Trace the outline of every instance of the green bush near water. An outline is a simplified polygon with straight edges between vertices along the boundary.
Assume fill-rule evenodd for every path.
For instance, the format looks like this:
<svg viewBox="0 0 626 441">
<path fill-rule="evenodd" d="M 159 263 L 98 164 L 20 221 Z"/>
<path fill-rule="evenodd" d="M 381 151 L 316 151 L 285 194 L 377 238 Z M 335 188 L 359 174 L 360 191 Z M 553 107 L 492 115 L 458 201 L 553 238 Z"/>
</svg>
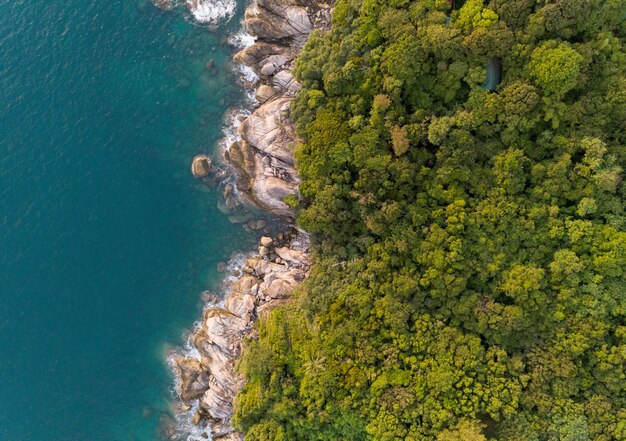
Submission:
<svg viewBox="0 0 626 441">
<path fill-rule="evenodd" d="M 624 186 L 626 101 L 626 0 L 467 0 L 459 10 L 452 11 L 447 0 L 337 0 L 329 33 L 313 35 L 298 59 L 296 74 L 304 86 L 293 105 L 298 130 L 306 141 L 296 152 L 303 200 L 298 222 L 314 235 L 314 268 L 290 305 L 275 311 L 259 327 L 259 339 L 248 344 L 241 366 L 248 382 L 237 401 L 235 422 L 249 440 L 436 440 L 441 441 L 626 440 L 626 191 Z M 502 81 L 493 93 L 482 89 L 486 65 L 494 56 L 502 60 Z"/>
</svg>

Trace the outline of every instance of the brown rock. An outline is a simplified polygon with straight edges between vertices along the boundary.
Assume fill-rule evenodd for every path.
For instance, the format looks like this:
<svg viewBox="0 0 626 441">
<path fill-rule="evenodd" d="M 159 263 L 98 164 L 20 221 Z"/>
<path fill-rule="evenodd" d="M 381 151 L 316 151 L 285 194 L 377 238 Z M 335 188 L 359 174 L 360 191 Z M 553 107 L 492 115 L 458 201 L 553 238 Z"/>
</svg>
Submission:
<svg viewBox="0 0 626 441">
<path fill-rule="evenodd" d="M 201 364 L 199 361 L 189 358 L 181 358 L 175 361 L 179 372 L 181 383 L 179 393 L 181 400 L 186 401 L 191 401 L 202 396 L 209 387 L 209 383 L 210 375 Z"/>
<path fill-rule="evenodd" d="M 266 296 L 274 299 L 285 298 L 290 291 L 294 288 L 296 282 L 280 279 L 275 279 L 270 283 L 265 292 Z"/>
<path fill-rule="evenodd" d="M 285 261 L 298 264 L 302 263 L 306 263 L 307 258 L 305 252 L 301 251 L 290 249 L 286 247 L 275 248 L 275 251 L 278 255 L 281 258 Z"/>
<path fill-rule="evenodd" d="M 228 183 L 230 184 L 226 184 L 224 188 L 223 195 L 225 198 L 229 196 L 233 193 L 233 188 L 232 184 Z"/>
<path fill-rule="evenodd" d="M 262 66 L 260 73 L 265 76 L 269 76 L 273 75 L 276 71 L 278 67 L 277 65 L 271 62 L 268 62 Z"/>
<path fill-rule="evenodd" d="M 197 155 L 193 160 L 191 169 L 192 173 L 195 177 L 205 177 L 210 173 L 211 169 L 211 160 L 208 156 L 204 155 Z"/>
<path fill-rule="evenodd" d="M 241 433 L 233 432 L 226 435 L 214 437 L 214 441 L 244 441 L 244 437 Z"/>
<path fill-rule="evenodd" d="M 270 156 L 278 159 L 286 164 L 293 165 L 294 160 L 293 153 L 293 148 L 297 138 L 291 125 L 285 125 L 290 109 L 291 98 L 280 98 L 267 103 L 258 108 L 254 113 L 241 124 L 239 131 L 242 137 L 252 146 Z"/>
<path fill-rule="evenodd" d="M 192 420 L 192 424 L 194 425 L 198 425 L 200 423 L 202 416 L 200 412 L 196 412 L 193 416 Z"/>
<path fill-rule="evenodd" d="M 278 92 L 272 87 L 267 85 L 261 85 L 256 89 L 255 94 L 255 98 L 262 104 L 276 96 Z"/>
<path fill-rule="evenodd" d="M 278 44 L 261 41 L 257 41 L 252 45 L 245 48 L 236 54 L 234 58 L 236 62 L 252 68 L 259 74 L 261 67 L 271 61 L 279 66 L 295 59 L 295 53 L 290 47 Z"/>
<path fill-rule="evenodd" d="M 293 75 L 291 71 L 287 70 L 282 70 L 274 75 L 271 80 L 271 84 L 275 90 L 278 90 L 283 96 L 287 96 L 291 97 L 295 96 L 297 92 L 301 89 L 301 85 L 296 80 Z"/>
<path fill-rule="evenodd" d="M 273 40 L 284 39 L 292 37 L 305 37 L 312 29 L 312 25 L 305 7 L 298 6 L 297 2 L 289 0 L 256 0 L 256 8 L 248 9 L 245 16 L 245 25 L 249 33 L 263 39 Z"/>
</svg>

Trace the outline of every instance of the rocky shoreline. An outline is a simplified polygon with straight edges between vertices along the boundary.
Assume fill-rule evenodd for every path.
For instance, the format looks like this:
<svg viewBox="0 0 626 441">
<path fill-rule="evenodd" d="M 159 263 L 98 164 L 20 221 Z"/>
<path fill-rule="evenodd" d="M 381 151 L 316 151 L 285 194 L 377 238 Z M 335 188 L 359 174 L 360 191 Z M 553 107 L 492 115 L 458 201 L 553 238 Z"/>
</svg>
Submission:
<svg viewBox="0 0 626 441">
<path fill-rule="evenodd" d="M 224 300 L 216 299 L 204 310 L 202 320 L 190 339 L 191 351 L 171 358 L 171 363 L 176 373 L 177 383 L 179 418 L 184 414 L 198 428 L 201 438 L 226 441 L 243 440 L 243 435 L 235 431 L 230 424 L 233 413 L 233 400 L 245 381 L 237 370 L 237 364 L 245 339 L 253 337 L 255 320 L 266 315 L 274 308 L 287 302 L 291 291 L 305 278 L 310 264 L 308 254 L 309 239 L 307 234 L 292 225 L 290 208 L 285 202 L 285 197 L 298 194 L 299 181 L 294 165 L 294 148 L 298 141 L 289 113 L 291 101 L 300 87 L 292 74 L 293 61 L 312 30 L 330 26 L 330 8 L 328 4 L 304 0 L 254 0 L 247 8 L 245 16 L 245 30 L 255 38 L 255 43 L 234 55 L 237 62 L 250 68 L 258 75 L 259 80 L 253 85 L 258 103 L 252 113 L 240 122 L 238 129 L 239 140 L 223 149 L 224 161 L 234 169 L 235 181 L 224 186 L 224 206 L 230 211 L 242 201 L 285 219 L 284 226 L 278 227 L 250 219 L 248 226 L 254 230 L 277 233 L 261 237 L 258 250 L 247 257 L 242 267 L 232 269 L 224 288 Z M 225 171 L 212 165 L 210 157 L 198 156 L 193 161 L 192 174 L 208 183 L 222 180 L 226 175 Z"/>
<path fill-rule="evenodd" d="M 245 381 L 236 369 L 244 340 L 253 336 L 255 320 L 266 315 L 274 308 L 287 302 L 291 291 L 306 277 L 309 265 L 308 254 L 308 236 L 293 229 L 291 234 L 278 233 L 275 238 L 265 236 L 261 238 L 259 253 L 248 257 L 239 275 L 225 287 L 228 294 L 222 302 L 217 300 L 204 311 L 200 326 L 196 329 L 190 342 L 195 351 L 194 356 L 181 356 L 173 360 L 173 365 L 178 377 L 178 393 L 182 403 L 180 407 L 183 412 L 191 412 L 192 423 L 213 436 L 212 440 L 240 440 L 244 438 L 229 425 L 233 412 L 233 399 Z"/>
<path fill-rule="evenodd" d="M 299 181 L 294 165 L 294 148 L 298 141 L 290 116 L 290 103 L 301 87 L 292 74 L 293 62 L 312 30 L 318 28 L 327 28 L 330 24 L 330 5 L 304 0 L 255 0 L 245 12 L 245 30 L 255 38 L 255 43 L 235 55 L 235 61 L 252 69 L 260 78 L 257 84 L 253 85 L 258 106 L 252 114 L 241 123 L 238 130 L 241 140 L 229 146 L 225 153 L 225 158 L 237 171 L 237 188 L 245 201 L 261 208 L 283 216 L 291 216 L 290 210 L 283 200 L 287 195 L 297 195 Z"/>
</svg>

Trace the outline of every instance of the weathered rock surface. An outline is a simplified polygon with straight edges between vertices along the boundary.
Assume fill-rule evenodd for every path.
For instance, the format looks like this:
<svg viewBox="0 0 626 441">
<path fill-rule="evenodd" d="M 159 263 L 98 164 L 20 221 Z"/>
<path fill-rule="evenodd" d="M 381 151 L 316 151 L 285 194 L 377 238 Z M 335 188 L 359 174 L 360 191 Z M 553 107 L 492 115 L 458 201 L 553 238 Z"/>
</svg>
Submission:
<svg viewBox="0 0 626 441">
<path fill-rule="evenodd" d="M 310 33 L 313 28 L 313 24 L 305 7 L 295 0 L 256 0 L 252 7 L 247 9 L 245 17 L 245 23 L 246 29 L 249 33 L 262 39 L 273 40 L 277 40 L 297 37 L 304 38 Z"/>
<path fill-rule="evenodd" d="M 249 145 L 264 154 L 272 157 L 278 159 L 288 165 L 293 165 L 294 160 L 293 153 L 293 144 L 297 139 L 289 120 L 290 98 L 278 98 L 262 106 L 241 124 L 239 132 L 243 139 L 247 141 Z"/>
<path fill-rule="evenodd" d="M 231 146 L 229 153 L 231 163 L 237 167 L 239 175 L 237 186 L 240 197 L 249 203 L 282 216 L 291 216 L 291 210 L 284 202 L 285 195 L 297 194 L 299 181 L 292 164 L 285 163 L 279 159 L 261 152 L 246 141 L 242 141 Z M 275 144 L 267 149 L 283 154 L 287 148 Z"/>
<path fill-rule="evenodd" d="M 296 52 L 290 47 L 275 43 L 272 43 L 260 40 L 256 42 L 252 45 L 243 49 L 234 56 L 235 61 L 239 63 L 250 67 L 260 74 L 259 68 L 277 57 L 279 57 L 287 62 L 292 60 L 295 58 Z"/>
<path fill-rule="evenodd" d="M 289 195 L 297 195 L 299 182 L 294 166 L 294 149 L 299 142 L 290 117 L 291 101 L 301 87 L 292 74 L 292 62 L 310 32 L 316 27 L 324 27 L 330 18 L 328 5 L 304 0 L 256 0 L 246 12 L 245 23 L 247 31 L 256 37 L 256 42 L 235 55 L 235 60 L 253 69 L 262 78 L 254 94 L 260 105 L 239 127 L 240 141 L 230 146 L 226 157 L 238 172 L 237 188 L 241 197 L 247 202 L 280 215 L 289 216 L 291 212 L 283 199 Z"/>
<path fill-rule="evenodd" d="M 196 177 L 205 177 L 210 173 L 211 169 L 211 160 L 208 156 L 204 155 L 198 155 L 193 159 L 191 168 L 192 174 Z"/>
<path fill-rule="evenodd" d="M 208 372 L 204 371 L 199 361 L 191 358 L 182 358 L 177 360 L 177 366 L 180 371 L 181 384 L 180 391 L 180 396 L 183 401 L 190 401 L 201 397 L 209 387 L 209 382 L 210 378 Z"/>
<path fill-rule="evenodd" d="M 289 70 L 283 70 L 276 73 L 271 79 L 271 83 L 273 87 L 281 92 L 282 96 L 290 97 L 294 97 L 301 87 L 300 85 L 293 76 L 292 72 Z"/>
<path fill-rule="evenodd" d="M 260 85 L 255 92 L 255 98 L 262 104 L 271 99 L 275 97 L 279 92 L 272 87 L 267 85 Z"/>
</svg>

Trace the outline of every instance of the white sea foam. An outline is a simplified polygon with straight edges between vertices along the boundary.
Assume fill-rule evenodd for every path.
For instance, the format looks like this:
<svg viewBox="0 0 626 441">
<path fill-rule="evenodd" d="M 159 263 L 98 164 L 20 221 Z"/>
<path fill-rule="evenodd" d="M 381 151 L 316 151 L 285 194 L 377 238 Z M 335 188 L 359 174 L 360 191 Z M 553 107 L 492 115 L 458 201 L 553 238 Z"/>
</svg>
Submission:
<svg viewBox="0 0 626 441">
<path fill-rule="evenodd" d="M 228 37 L 228 43 L 240 50 L 252 46 L 256 41 L 255 37 L 243 30 Z M 239 73 L 245 85 L 256 84 L 260 79 L 254 70 L 248 66 L 240 64 L 238 66 Z M 249 94 L 249 90 L 245 91 L 250 95 Z M 254 104 L 253 102 L 248 104 Z"/>
<path fill-rule="evenodd" d="M 201 23 L 212 24 L 228 19 L 232 18 L 235 12 L 237 4 L 237 0 L 188 0 L 187 4 L 191 12 L 196 20 Z"/>
<path fill-rule="evenodd" d="M 231 145 L 241 139 L 238 130 L 241 124 L 242 120 L 250 115 L 252 111 L 241 108 L 232 108 L 227 112 L 224 125 L 222 129 L 222 138 L 219 143 L 221 151 L 228 151 Z"/>
<path fill-rule="evenodd" d="M 252 46 L 256 41 L 255 37 L 248 33 L 243 30 L 235 34 L 231 35 L 228 39 L 228 43 L 236 48 L 241 49 Z"/>
<path fill-rule="evenodd" d="M 248 66 L 242 65 L 240 65 L 239 69 L 242 76 L 245 81 L 251 83 L 255 83 L 260 79 L 253 69 Z"/>
<path fill-rule="evenodd" d="M 251 256 L 248 254 L 238 253 L 230 259 L 227 265 L 226 269 L 229 274 L 224 280 L 224 288 L 226 291 L 225 295 L 230 293 L 230 285 L 236 281 L 241 275 L 246 264 L 246 259 Z"/>
<path fill-rule="evenodd" d="M 186 441 L 203 441 L 212 440 L 211 431 L 210 427 L 206 425 L 197 426 L 193 424 L 193 417 L 200 407 L 196 401 L 188 411 L 182 411 L 175 416 L 178 423 L 177 433 L 178 432 L 179 439 Z"/>
</svg>

